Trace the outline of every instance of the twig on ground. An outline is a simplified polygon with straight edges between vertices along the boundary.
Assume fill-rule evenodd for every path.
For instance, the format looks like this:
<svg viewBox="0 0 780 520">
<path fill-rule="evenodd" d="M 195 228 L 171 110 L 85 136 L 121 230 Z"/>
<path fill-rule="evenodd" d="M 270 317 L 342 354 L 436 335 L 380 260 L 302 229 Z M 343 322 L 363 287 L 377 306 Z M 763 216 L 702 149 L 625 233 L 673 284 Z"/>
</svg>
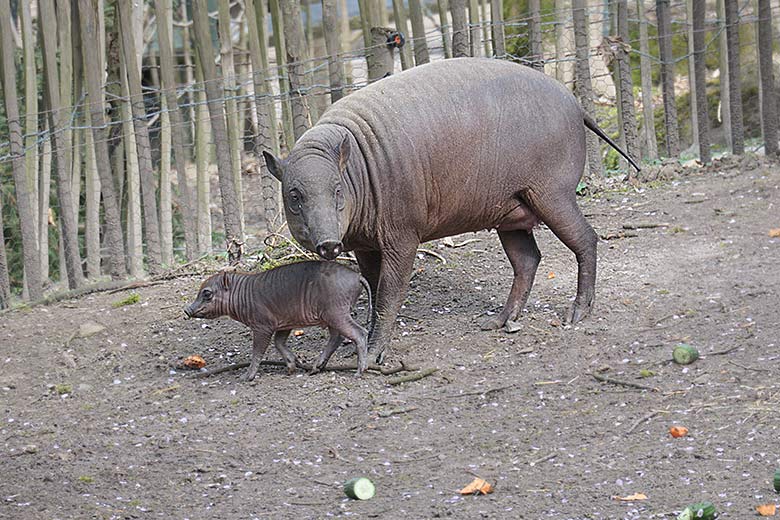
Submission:
<svg viewBox="0 0 780 520">
<path fill-rule="evenodd" d="M 352 461 L 341 456 L 335 448 L 331 447 L 326 447 L 329 456 L 332 458 L 346 462 L 352 464 Z"/>
<path fill-rule="evenodd" d="M 447 260 L 440 254 L 436 252 L 429 249 L 423 248 L 417 248 L 417 252 L 429 255 L 441 261 L 443 265 L 447 265 Z"/>
<path fill-rule="evenodd" d="M 657 388 L 632 382 L 619 380 L 611 378 L 594 373 L 590 373 L 590 375 L 600 382 L 608 383 L 633 388 L 644 390 L 653 391 L 658 391 Z"/>
<path fill-rule="evenodd" d="M 735 346 L 725 350 L 708 353 L 704 356 L 701 357 L 724 355 L 728 354 L 740 348 L 739 346 Z"/>
<path fill-rule="evenodd" d="M 557 453 L 552 453 L 545 456 L 535 460 L 528 462 L 529 466 L 534 466 L 553 459 L 557 457 Z"/>
<path fill-rule="evenodd" d="M 463 397 L 479 395 L 483 395 L 487 396 L 489 394 L 502 391 L 516 386 L 516 384 L 511 384 L 498 387 L 490 388 L 486 390 L 475 391 L 458 394 L 453 394 L 445 396 L 447 398 L 459 398 Z"/>
<path fill-rule="evenodd" d="M 751 367 L 743 365 L 731 360 L 727 360 L 728 363 L 748 371 L 766 372 L 770 372 L 770 370 L 761 368 Z"/>
<path fill-rule="evenodd" d="M 627 223 L 622 225 L 622 228 L 627 230 L 642 229 L 651 229 L 663 227 L 668 227 L 671 225 L 667 223 L 659 223 L 643 222 L 638 223 Z"/>
<path fill-rule="evenodd" d="M 163 283 L 163 280 L 147 280 L 145 281 L 139 281 L 133 282 L 121 287 L 107 291 L 109 295 L 128 290 L 145 287 L 158 285 Z"/>
<path fill-rule="evenodd" d="M 398 385 L 403 383 L 416 381 L 424 378 L 431 375 L 436 372 L 439 368 L 433 367 L 429 368 L 406 375 L 391 379 L 386 382 L 390 385 Z"/>
<path fill-rule="evenodd" d="M 398 415 L 411 412 L 416 410 L 419 408 L 416 406 L 409 406 L 407 407 L 403 407 L 386 410 L 380 410 L 378 413 L 378 417 L 382 418 L 386 418 L 390 417 L 394 415 Z"/>
<path fill-rule="evenodd" d="M 241 362 L 195 373 L 193 377 L 208 377 L 230 371 L 237 370 L 248 367 L 250 362 Z M 367 370 L 381 373 L 383 375 L 391 375 L 405 371 L 414 371 L 416 368 L 408 367 L 402 360 L 399 366 L 388 368 L 383 367 L 379 365 L 371 364 L 367 367 Z M 356 371 L 357 365 L 351 364 L 346 365 L 330 365 L 325 367 L 322 371 Z M 264 360 L 260 362 L 260 366 L 270 366 L 287 367 L 286 362 L 271 360 Z M 301 363 L 297 366 L 303 370 L 310 371 L 313 367 L 310 365 Z"/>
<path fill-rule="evenodd" d="M 627 430 L 626 434 L 630 434 L 634 432 L 641 424 L 648 421 L 660 413 L 658 411 L 654 411 L 642 417 L 638 420 Z"/>
<path fill-rule="evenodd" d="M 638 233 L 624 232 L 616 232 L 605 234 L 600 235 L 600 239 L 607 241 L 616 239 L 631 238 L 638 237 Z"/>
</svg>

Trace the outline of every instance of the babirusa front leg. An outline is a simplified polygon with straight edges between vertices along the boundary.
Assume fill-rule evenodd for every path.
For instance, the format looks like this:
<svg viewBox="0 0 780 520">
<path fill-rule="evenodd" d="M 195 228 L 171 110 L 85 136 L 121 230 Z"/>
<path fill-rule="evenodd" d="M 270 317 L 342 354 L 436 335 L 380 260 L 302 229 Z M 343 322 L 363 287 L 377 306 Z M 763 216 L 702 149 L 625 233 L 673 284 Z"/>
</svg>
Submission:
<svg viewBox="0 0 780 520">
<path fill-rule="evenodd" d="M 273 330 L 259 329 L 253 329 L 253 348 L 250 366 L 244 378 L 245 381 L 252 381 L 256 376 L 261 362 L 273 334 Z"/>
</svg>

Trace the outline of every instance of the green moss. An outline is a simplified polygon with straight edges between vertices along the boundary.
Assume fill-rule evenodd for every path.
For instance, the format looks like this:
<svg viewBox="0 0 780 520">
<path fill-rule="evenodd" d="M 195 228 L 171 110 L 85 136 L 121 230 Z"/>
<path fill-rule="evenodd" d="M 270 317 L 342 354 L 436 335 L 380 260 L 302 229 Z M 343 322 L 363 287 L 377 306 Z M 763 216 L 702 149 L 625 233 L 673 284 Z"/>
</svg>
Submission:
<svg viewBox="0 0 780 520">
<path fill-rule="evenodd" d="M 118 301 L 113 304 L 113 307 L 117 308 L 138 303 L 140 300 L 140 295 L 137 293 L 132 293 L 125 298 L 125 299 Z"/>
</svg>

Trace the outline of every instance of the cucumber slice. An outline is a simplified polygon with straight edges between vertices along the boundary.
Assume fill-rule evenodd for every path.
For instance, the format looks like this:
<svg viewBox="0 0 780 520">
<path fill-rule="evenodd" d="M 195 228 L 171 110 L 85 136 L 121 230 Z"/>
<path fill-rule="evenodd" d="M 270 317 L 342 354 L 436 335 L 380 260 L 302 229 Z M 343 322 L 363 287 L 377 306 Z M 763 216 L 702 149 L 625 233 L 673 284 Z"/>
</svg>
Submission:
<svg viewBox="0 0 780 520">
<path fill-rule="evenodd" d="M 677 518 L 677 520 L 715 520 L 719 515 L 714 506 L 711 502 L 702 502 L 687 506 Z"/>
<path fill-rule="evenodd" d="M 692 363 L 699 358 L 699 352 L 693 347 L 687 344 L 678 344 L 673 351 L 673 358 L 676 363 L 683 365 L 687 365 Z"/>
<path fill-rule="evenodd" d="M 774 477 L 773 483 L 775 491 L 779 493 L 780 493 L 780 469 L 775 472 Z"/>
<path fill-rule="evenodd" d="M 375 486 L 369 478 L 361 477 L 355 478 L 348 481 L 344 484 L 344 491 L 347 496 L 353 499 L 363 500 L 367 500 L 373 497 L 375 493 Z"/>
</svg>

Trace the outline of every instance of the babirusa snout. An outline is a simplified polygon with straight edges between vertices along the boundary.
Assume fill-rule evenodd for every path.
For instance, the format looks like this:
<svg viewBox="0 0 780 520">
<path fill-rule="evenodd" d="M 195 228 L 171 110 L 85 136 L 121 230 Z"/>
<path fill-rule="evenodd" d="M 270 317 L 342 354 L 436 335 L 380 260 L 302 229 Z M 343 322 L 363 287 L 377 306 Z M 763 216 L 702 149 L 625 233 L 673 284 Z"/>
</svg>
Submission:
<svg viewBox="0 0 780 520">
<path fill-rule="evenodd" d="M 332 240 L 327 240 L 321 242 L 316 245 L 316 252 L 323 258 L 327 260 L 333 260 L 337 258 L 343 249 L 343 245 L 340 241 Z"/>
<path fill-rule="evenodd" d="M 193 308 L 192 310 L 191 305 L 186 305 L 188 306 L 183 307 L 183 311 L 185 314 L 187 318 L 192 318 L 193 312 Z"/>
</svg>

